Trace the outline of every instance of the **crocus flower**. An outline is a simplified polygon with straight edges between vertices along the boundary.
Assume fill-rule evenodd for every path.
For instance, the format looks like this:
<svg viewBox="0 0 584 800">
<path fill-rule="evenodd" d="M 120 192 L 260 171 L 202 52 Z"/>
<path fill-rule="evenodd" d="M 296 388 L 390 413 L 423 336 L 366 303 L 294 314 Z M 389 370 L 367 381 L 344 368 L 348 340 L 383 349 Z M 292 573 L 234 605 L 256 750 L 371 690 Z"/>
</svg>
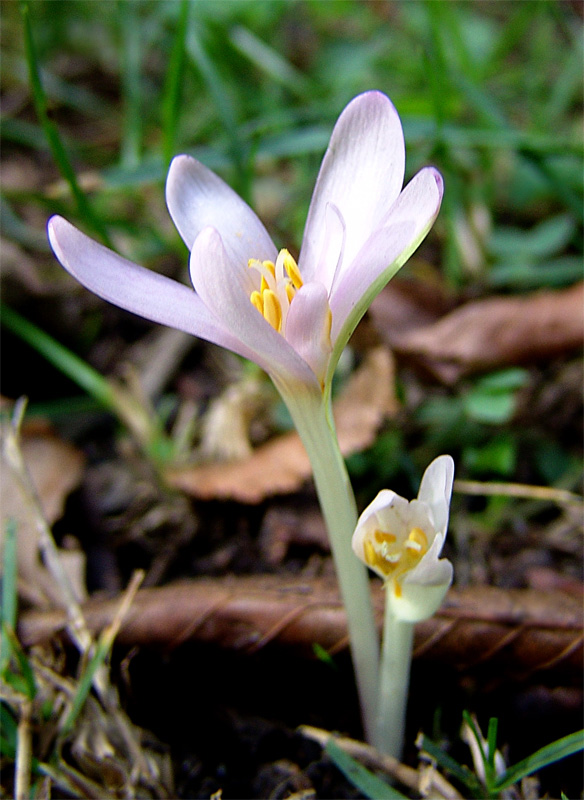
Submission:
<svg viewBox="0 0 584 800">
<path fill-rule="evenodd" d="M 148 319 L 182 330 L 227 348 L 265 368 L 284 395 L 291 396 L 300 387 L 319 394 L 329 386 L 339 355 L 373 298 L 414 251 L 430 229 L 441 205 L 443 186 L 441 175 L 432 167 L 423 168 L 403 190 L 405 156 L 403 133 L 397 112 L 387 96 L 373 90 L 357 97 L 345 108 L 335 126 L 313 193 L 298 264 L 286 249 L 278 251 L 260 220 L 226 183 L 196 160 L 183 154 L 172 161 L 167 178 L 166 197 L 169 211 L 190 253 L 190 273 L 194 289 L 136 265 L 87 237 L 64 219 L 55 215 L 47 224 L 50 243 L 61 264 L 86 287 L 104 299 Z"/>
<path fill-rule="evenodd" d="M 451 457 L 444 455 L 434 460 L 424 472 L 417 500 L 408 501 L 390 490 L 382 490 L 360 516 L 351 543 L 356 555 L 385 581 L 389 607 L 396 618 L 409 622 L 417 622 L 431 617 L 439 607 L 452 581 L 453 571 L 452 564 L 446 559 L 439 558 L 446 536 L 454 473 L 454 463 Z"/>
</svg>

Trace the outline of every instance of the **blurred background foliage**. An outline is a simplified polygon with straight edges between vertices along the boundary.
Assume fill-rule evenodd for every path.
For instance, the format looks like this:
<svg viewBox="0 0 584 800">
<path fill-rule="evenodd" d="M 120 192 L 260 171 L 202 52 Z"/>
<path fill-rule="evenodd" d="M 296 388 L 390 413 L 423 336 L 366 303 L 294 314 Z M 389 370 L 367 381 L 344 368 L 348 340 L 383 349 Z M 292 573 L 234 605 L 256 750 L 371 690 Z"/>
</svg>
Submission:
<svg viewBox="0 0 584 800">
<path fill-rule="evenodd" d="M 30 3 L 2 2 L 2 140 L 3 148 L 2 227 L 19 280 L 11 282 L 4 298 L 88 359 L 104 325 L 102 306 L 80 319 L 67 318 L 67 303 L 52 307 L 41 301 L 71 285 L 48 251 L 43 228 L 48 215 L 59 212 L 130 258 L 156 269 L 186 268 L 186 252 L 164 208 L 163 182 L 173 153 L 191 153 L 220 174 L 257 209 L 278 244 L 298 248 L 314 180 L 335 119 L 353 95 L 374 87 L 389 94 L 402 117 L 407 147 L 407 179 L 428 162 L 442 170 L 447 187 L 440 217 L 419 259 L 457 303 L 477 297 L 561 288 L 580 280 L 582 273 L 582 23 L 579 4 L 552 0 L 486 2 L 307 0 L 303 3 L 274 0 L 119 1 L 39 0 Z M 463 474 L 575 486 L 581 454 L 576 436 L 518 414 L 524 394 L 537 383 L 555 382 L 562 364 L 527 369 L 517 366 L 443 386 L 426 387 L 415 402 L 406 403 L 408 418 L 384 431 L 373 449 L 350 460 L 353 477 L 372 488 L 404 470 L 412 476 L 440 449 L 457 454 Z M 4 384 L 8 395 L 28 391 L 33 402 L 50 398 L 11 377 Z M 22 290 L 23 282 L 38 297 L 35 304 Z"/>
</svg>

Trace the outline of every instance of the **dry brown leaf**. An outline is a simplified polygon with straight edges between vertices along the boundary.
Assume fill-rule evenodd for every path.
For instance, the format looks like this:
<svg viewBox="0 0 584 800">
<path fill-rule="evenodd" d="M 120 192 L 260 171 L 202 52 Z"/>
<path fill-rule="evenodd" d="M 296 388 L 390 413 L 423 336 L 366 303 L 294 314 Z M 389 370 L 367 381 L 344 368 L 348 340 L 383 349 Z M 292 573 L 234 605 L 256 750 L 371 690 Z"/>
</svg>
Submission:
<svg viewBox="0 0 584 800">
<path fill-rule="evenodd" d="M 584 282 L 567 289 L 552 291 L 540 291 L 519 297 L 494 297 L 465 304 L 435 322 L 404 331 L 384 326 L 382 313 L 377 315 L 380 332 L 396 353 L 410 358 L 421 364 L 445 383 L 452 384 L 465 374 L 544 359 L 571 352 L 582 347 L 584 336 Z"/>
<path fill-rule="evenodd" d="M 345 614 L 335 579 L 255 575 L 214 579 L 206 578 L 140 590 L 123 621 L 117 641 L 128 646 L 152 646 L 173 647 L 192 639 L 240 650 L 254 651 L 277 643 L 311 655 L 315 642 L 333 654 L 348 647 Z M 561 593 L 479 586 L 450 589 L 442 606 L 434 617 L 415 626 L 414 657 L 448 665 L 453 669 L 481 674 L 490 682 L 499 675 L 501 680 L 537 673 L 550 675 L 557 685 L 581 685 L 583 649 L 582 612 L 581 598 Z M 45 612 L 33 611 L 20 616 L 19 634 L 24 646 L 41 642 L 65 629 L 66 615 L 59 610 Z M 82 608 L 89 629 L 96 633 L 109 624 L 117 609 L 119 600 L 91 600 Z M 384 590 L 379 580 L 372 582 L 372 596 L 379 628 L 383 617 Z"/>
<path fill-rule="evenodd" d="M 84 464 L 83 455 L 71 445 L 59 439 L 45 427 L 24 429 L 21 434 L 20 443 L 22 456 L 38 496 L 47 523 L 51 525 L 62 516 L 66 498 L 81 480 Z M 0 548 L 7 520 L 12 519 L 16 522 L 19 577 L 29 598 L 38 602 L 55 599 L 58 588 L 39 558 L 39 537 L 35 509 L 21 483 L 2 457 L 2 479 L 0 483 L 0 505 L 1 513 Z M 68 574 L 80 599 L 85 597 L 84 576 L 84 556 L 81 551 L 61 551 Z"/>
<path fill-rule="evenodd" d="M 289 433 L 278 437 L 259 447 L 245 460 L 227 464 L 216 464 L 167 470 L 166 479 L 170 484 L 200 499 L 230 499 L 245 503 L 257 503 L 271 495 L 295 492 L 311 474 L 311 465 L 300 439 L 296 433 Z M 379 347 L 370 351 L 334 405 L 334 414 L 341 451 L 345 456 L 366 448 L 373 442 L 376 433 L 383 420 L 397 413 L 397 402 L 394 391 L 394 373 L 392 357 L 386 348 Z"/>
</svg>

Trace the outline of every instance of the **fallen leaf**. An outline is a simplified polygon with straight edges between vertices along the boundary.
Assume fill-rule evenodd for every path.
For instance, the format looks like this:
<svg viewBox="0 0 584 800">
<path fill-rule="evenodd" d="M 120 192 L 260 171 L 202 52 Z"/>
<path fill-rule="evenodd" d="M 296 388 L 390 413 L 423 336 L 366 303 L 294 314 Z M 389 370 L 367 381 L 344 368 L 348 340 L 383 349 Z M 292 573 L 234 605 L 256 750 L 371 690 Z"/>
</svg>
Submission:
<svg viewBox="0 0 584 800">
<path fill-rule="evenodd" d="M 117 640 L 122 645 L 132 647 L 152 646 L 174 648 L 189 640 L 213 643 L 218 646 L 251 652 L 278 645 L 312 656 L 315 642 L 333 655 L 348 648 L 346 616 L 335 579 L 255 575 L 221 578 L 205 578 L 139 590 L 123 621 Z M 434 617 L 416 625 L 413 656 L 462 672 L 469 671 L 491 683 L 495 675 L 503 681 L 534 674 L 547 677 L 557 686 L 581 686 L 583 651 L 581 598 L 569 594 L 522 589 L 508 590 L 486 585 L 450 589 L 441 607 Z M 66 615 L 62 610 L 35 611 L 21 615 L 18 632 L 24 646 L 40 643 L 65 631 Z M 92 599 L 82 607 L 89 628 L 95 635 L 110 623 L 119 605 L 119 600 Z M 384 590 L 379 580 L 370 582 L 378 628 L 383 624 Z"/>
<path fill-rule="evenodd" d="M 20 436 L 21 453 L 42 509 L 42 513 L 49 527 L 62 516 L 67 495 L 80 483 L 84 465 L 83 455 L 71 445 L 56 437 L 45 425 L 24 427 Z M 39 520 L 33 501 L 7 462 L 2 450 L 2 479 L 0 483 L 0 506 L 1 510 L 0 549 L 7 521 L 11 519 L 16 523 L 18 568 L 19 578 L 26 597 L 36 603 L 57 602 L 61 592 L 41 560 L 39 549 Z M 81 550 L 59 550 L 77 596 L 81 601 L 86 595 L 84 582 L 85 558 Z"/>
<path fill-rule="evenodd" d="M 259 447 L 247 458 L 238 462 L 169 469 L 165 474 L 166 479 L 172 486 L 200 499 L 229 499 L 250 504 L 258 503 L 269 496 L 294 492 L 310 477 L 312 471 L 309 459 L 298 435 L 294 432 L 277 437 Z M 344 456 L 363 450 L 373 442 L 376 433 L 383 420 L 396 414 L 398 406 L 394 390 L 394 370 L 392 356 L 385 347 L 377 347 L 369 352 L 334 405 L 334 415 L 340 447 Z"/>
<path fill-rule="evenodd" d="M 582 347 L 584 336 L 584 282 L 567 289 L 554 291 L 540 291 L 518 297 L 493 297 L 467 303 L 434 322 L 401 331 L 393 325 L 384 327 L 382 314 L 376 315 L 380 333 L 396 353 L 420 364 L 445 383 L 453 385 L 462 375 L 545 359 L 572 352 Z"/>
</svg>

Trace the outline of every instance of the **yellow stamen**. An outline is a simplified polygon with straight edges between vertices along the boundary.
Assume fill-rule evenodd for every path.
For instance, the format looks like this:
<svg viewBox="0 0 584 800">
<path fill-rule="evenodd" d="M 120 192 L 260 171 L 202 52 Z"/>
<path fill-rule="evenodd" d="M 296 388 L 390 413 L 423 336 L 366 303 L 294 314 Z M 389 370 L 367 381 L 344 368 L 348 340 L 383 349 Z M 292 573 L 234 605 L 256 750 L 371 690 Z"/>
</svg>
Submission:
<svg viewBox="0 0 584 800">
<path fill-rule="evenodd" d="M 274 329 L 279 332 L 281 331 L 282 317 L 282 311 L 280 302 L 276 294 L 271 289 L 267 289 L 262 293 L 263 303 L 263 315 L 265 318 Z"/>
<path fill-rule="evenodd" d="M 283 265 L 290 279 L 297 290 L 303 286 L 303 282 L 297 263 L 288 250 L 284 249 L 279 252 L 283 257 Z"/>
<path fill-rule="evenodd" d="M 263 316 L 263 305 L 262 294 L 257 291 L 253 291 L 250 296 L 250 300 L 252 304 Z"/>
<path fill-rule="evenodd" d="M 415 527 L 410 530 L 407 538 L 399 544 L 396 535 L 379 529 L 375 530 L 372 535 L 366 538 L 363 545 L 365 560 L 368 565 L 378 570 L 388 579 L 393 577 L 393 588 L 397 597 L 401 596 L 402 590 L 400 579 L 418 563 L 428 549 L 428 539 L 424 531 L 420 527 Z"/>
<path fill-rule="evenodd" d="M 255 289 L 250 296 L 250 300 L 254 306 L 264 317 L 275 330 L 282 332 L 285 324 L 285 320 L 288 308 L 298 289 L 302 287 L 303 283 L 296 261 L 286 249 L 282 249 L 279 253 L 276 263 L 268 260 L 261 261 L 254 258 L 248 259 L 248 267 L 257 270 L 261 276 L 259 291 Z M 327 320 L 328 329 L 330 337 L 330 325 Z"/>
</svg>

